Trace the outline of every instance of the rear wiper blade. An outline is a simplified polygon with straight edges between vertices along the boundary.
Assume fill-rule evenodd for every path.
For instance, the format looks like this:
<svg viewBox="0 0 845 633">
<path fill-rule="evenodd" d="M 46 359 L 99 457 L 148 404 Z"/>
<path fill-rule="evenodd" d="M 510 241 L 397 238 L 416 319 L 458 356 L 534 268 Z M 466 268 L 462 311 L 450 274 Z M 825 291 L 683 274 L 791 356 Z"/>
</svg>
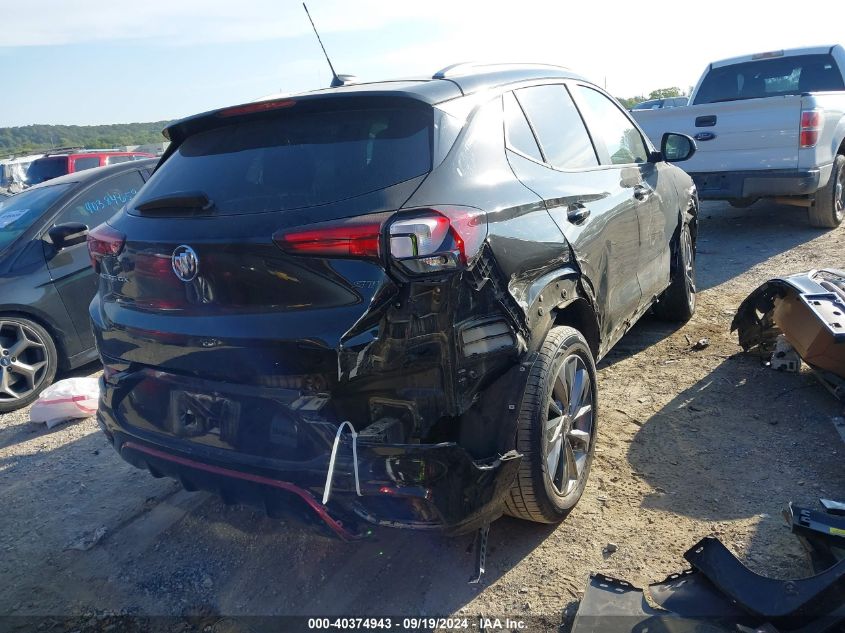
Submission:
<svg viewBox="0 0 845 633">
<path fill-rule="evenodd" d="M 136 206 L 137 210 L 142 212 L 166 209 L 176 209 L 183 210 L 187 209 L 203 211 L 208 211 L 214 208 L 214 203 L 204 192 L 198 191 L 191 191 L 187 192 L 178 192 L 150 199 Z"/>
</svg>

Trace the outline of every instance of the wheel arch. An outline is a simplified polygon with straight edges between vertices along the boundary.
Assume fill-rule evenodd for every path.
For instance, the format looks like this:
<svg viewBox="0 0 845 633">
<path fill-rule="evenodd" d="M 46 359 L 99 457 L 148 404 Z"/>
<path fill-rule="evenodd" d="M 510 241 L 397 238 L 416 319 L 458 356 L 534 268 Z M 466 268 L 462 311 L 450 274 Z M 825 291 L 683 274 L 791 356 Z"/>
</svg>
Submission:
<svg viewBox="0 0 845 633">
<path fill-rule="evenodd" d="M 599 321 L 596 313 L 591 303 L 581 296 L 577 296 L 573 301 L 555 310 L 554 326 L 569 326 L 579 331 L 587 341 L 594 358 L 597 363 L 601 353 L 601 341 Z"/>
<path fill-rule="evenodd" d="M 530 306 L 526 312 L 526 319 L 530 334 L 529 349 L 536 350 L 540 348 L 552 327 L 566 325 L 577 329 L 585 338 L 595 359 L 598 359 L 602 351 L 600 317 L 586 289 L 592 286 L 575 267 L 566 267 L 553 272 L 537 280 L 531 287 L 528 294 Z"/>
</svg>

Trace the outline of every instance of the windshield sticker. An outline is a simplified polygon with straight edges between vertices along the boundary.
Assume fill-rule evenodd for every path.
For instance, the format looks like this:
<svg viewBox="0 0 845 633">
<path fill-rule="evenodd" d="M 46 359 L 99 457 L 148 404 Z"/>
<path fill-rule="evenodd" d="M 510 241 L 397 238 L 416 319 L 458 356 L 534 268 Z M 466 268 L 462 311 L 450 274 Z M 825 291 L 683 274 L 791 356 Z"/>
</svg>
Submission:
<svg viewBox="0 0 845 633">
<path fill-rule="evenodd" d="M 11 224 L 28 213 L 30 209 L 22 209 L 20 210 L 11 210 L 4 213 L 0 213 L 0 230 Z"/>
<path fill-rule="evenodd" d="M 93 200 L 86 201 L 83 206 L 85 211 L 91 215 L 109 207 L 113 207 L 118 208 L 131 200 L 137 194 L 137 189 L 133 188 L 124 192 L 111 192 L 100 198 Z"/>
</svg>

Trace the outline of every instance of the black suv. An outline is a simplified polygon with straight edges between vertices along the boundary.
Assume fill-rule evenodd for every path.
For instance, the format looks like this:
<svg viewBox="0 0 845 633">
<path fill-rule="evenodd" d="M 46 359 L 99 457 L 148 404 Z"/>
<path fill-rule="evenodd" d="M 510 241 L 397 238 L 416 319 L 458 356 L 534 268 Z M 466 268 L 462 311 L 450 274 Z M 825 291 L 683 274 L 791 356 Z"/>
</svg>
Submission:
<svg viewBox="0 0 845 633">
<path fill-rule="evenodd" d="M 88 313 L 89 304 L 97 289 L 97 282 L 85 243 L 88 230 L 108 219 L 142 187 L 156 161 L 148 160 L 74 173 L 28 189 L 11 197 L 0 196 L 0 413 L 20 408 L 33 401 L 53 379 L 58 369 L 70 369 L 95 360 L 97 356 Z"/>
<path fill-rule="evenodd" d="M 559 522 L 577 502 L 585 486 L 596 439 L 597 403 L 595 363 L 650 307 L 666 319 L 687 320 L 695 307 L 694 251 L 698 204 L 691 178 L 666 160 L 684 160 L 696 149 L 690 137 L 668 134 L 658 153 L 623 108 L 596 86 L 562 68 L 547 66 L 456 66 L 427 79 L 352 85 L 221 109 L 176 122 L 165 131 L 172 143 L 151 178 L 133 202 L 88 237 L 101 284 L 90 310 L 105 371 L 98 419 L 122 458 L 157 475 L 178 478 L 187 489 L 216 490 L 225 501 L 262 504 L 271 514 L 304 510 L 343 537 L 354 539 L 363 523 L 463 532 L 507 514 L 539 522 Z"/>
</svg>

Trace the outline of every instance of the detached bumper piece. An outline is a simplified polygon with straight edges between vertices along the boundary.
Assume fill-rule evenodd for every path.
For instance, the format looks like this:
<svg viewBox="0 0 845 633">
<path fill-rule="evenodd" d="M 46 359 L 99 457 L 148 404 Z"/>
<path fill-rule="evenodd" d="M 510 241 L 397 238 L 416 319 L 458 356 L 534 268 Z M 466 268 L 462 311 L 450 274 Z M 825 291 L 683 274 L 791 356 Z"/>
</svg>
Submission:
<svg viewBox="0 0 845 633">
<path fill-rule="evenodd" d="M 800 507 L 790 503 L 784 511 L 784 517 L 794 533 L 801 541 L 807 551 L 814 569 L 817 573 L 835 565 L 845 559 L 845 504 L 827 500 L 820 500 L 825 508 L 825 512 Z"/>
<path fill-rule="evenodd" d="M 651 604 L 646 599 L 644 591 L 625 581 L 598 574 L 591 575 L 573 625 L 573 633 L 639 633 L 643 632 L 750 633 L 821 633 L 845 630 L 845 530 L 839 535 L 840 526 L 845 524 L 845 517 L 789 506 L 785 513 L 793 529 L 808 549 L 816 574 L 807 578 L 783 580 L 764 577 L 748 569 L 716 538 L 705 537 L 683 555 L 693 569 L 672 575 L 648 588 Z"/>
<path fill-rule="evenodd" d="M 806 363 L 815 369 L 818 376 L 835 393 L 845 394 L 845 286 L 845 270 L 823 269 L 769 280 L 754 291 L 742 302 L 732 322 L 731 331 L 738 331 L 739 341 L 745 352 L 757 348 L 761 356 L 771 355 L 781 334 Z"/>
</svg>

